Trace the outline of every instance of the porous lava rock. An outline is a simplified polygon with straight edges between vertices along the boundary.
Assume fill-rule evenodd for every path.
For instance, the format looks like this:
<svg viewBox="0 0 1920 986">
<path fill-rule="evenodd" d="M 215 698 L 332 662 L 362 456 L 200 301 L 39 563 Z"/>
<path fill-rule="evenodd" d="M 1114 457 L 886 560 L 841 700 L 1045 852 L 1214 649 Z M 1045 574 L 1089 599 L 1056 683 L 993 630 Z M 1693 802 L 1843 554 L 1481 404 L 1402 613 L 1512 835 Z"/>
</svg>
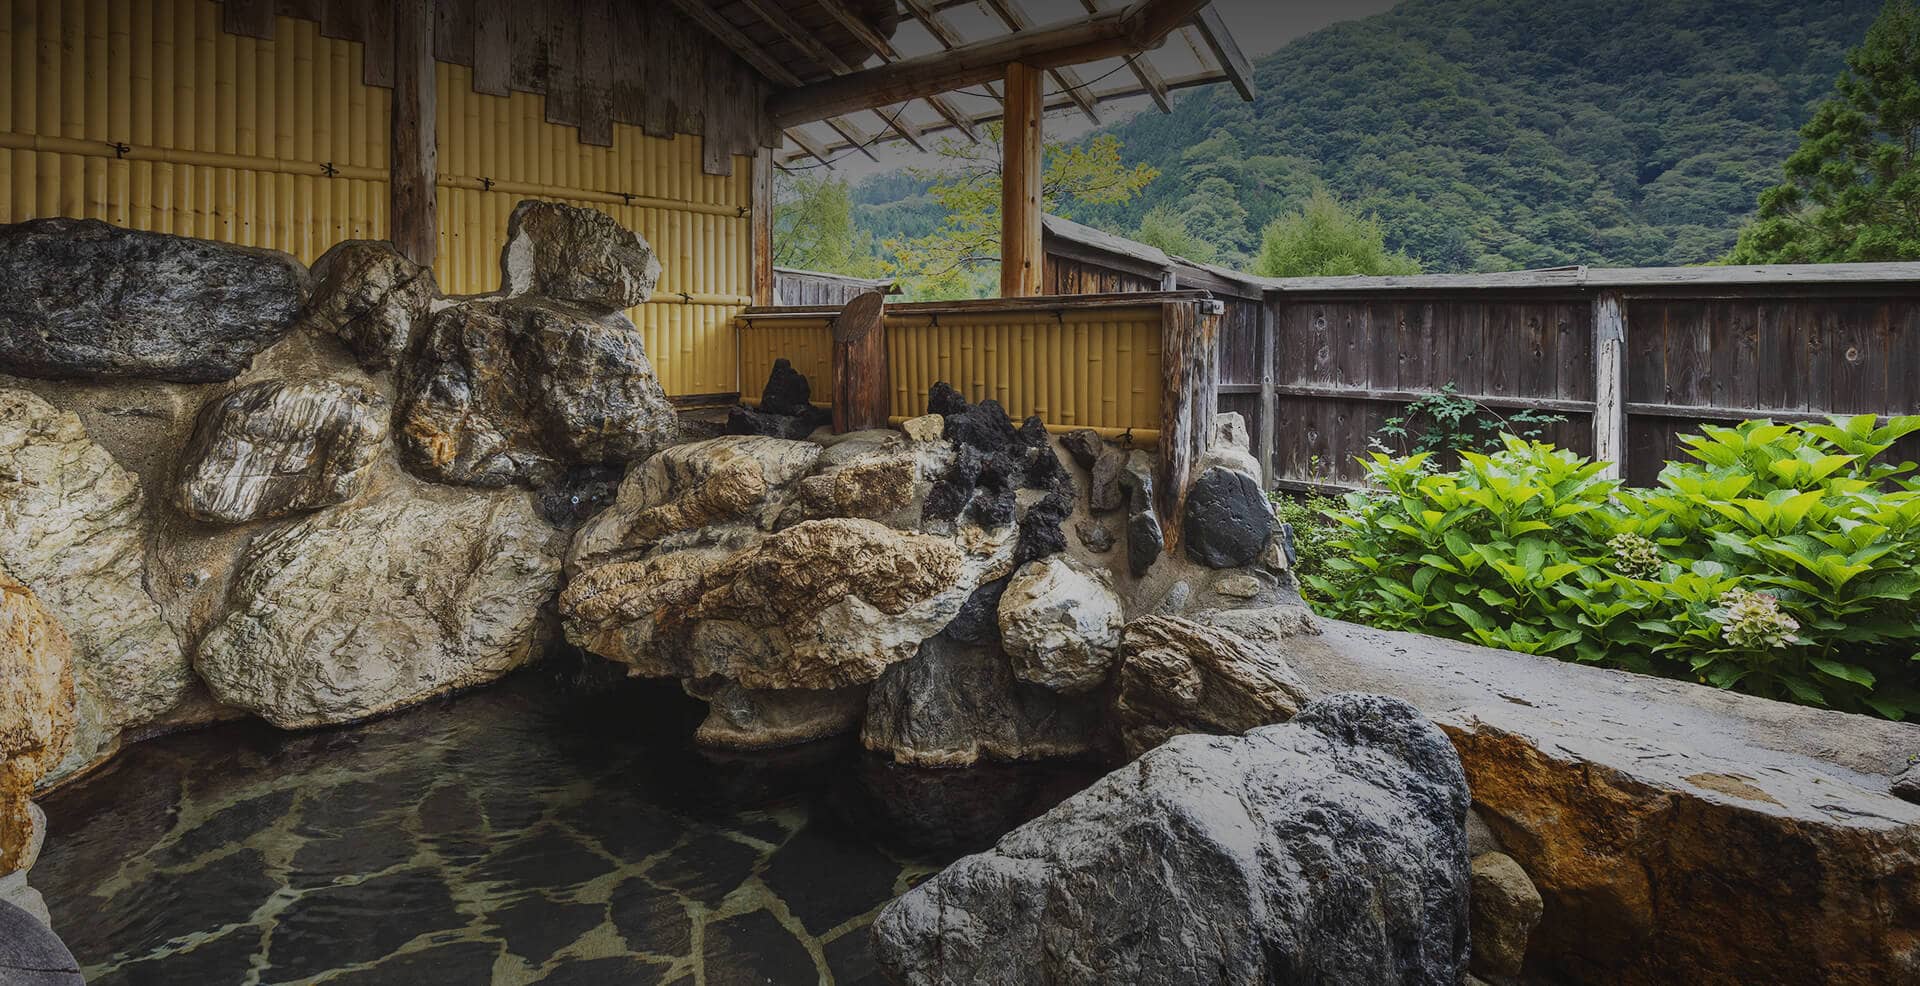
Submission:
<svg viewBox="0 0 1920 986">
<path fill-rule="evenodd" d="M 1014 560 L 1016 565 L 1021 565 L 1065 551 L 1067 546 L 1063 524 L 1072 512 L 1073 502 L 1061 494 L 1050 493 L 1038 501 L 1021 516 L 1018 526 L 1019 534 Z"/>
<path fill-rule="evenodd" d="M 1287 721 L 1310 699 L 1311 689 L 1282 658 L 1232 632 L 1181 616 L 1147 615 L 1127 623 L 1113 700 L 1113 722 L 1129 755 L 1138 755 L 1181 733 L 1239 734 L 1258 727 Z"/>
<path fill-rule="evenodd" d="M 1234 568 L 1251 564 L 1266 545 L 1274 527 L 1272 508 L 1265 496 L 1256 477 L 1240 470 L 1215 465 L 1205 470 L 1190 488 L 1185 503 L 1181 537 L 1187 556 L 1197 563 L 1214 568 Z"/>
<path fill-rule="evenodd" d="M 281 252 L 128 229 L 93 220 L 47 218 L 0 226 L 0 366 L 13 375 L 42 378 L 144 378 L 183 382 L 215 382 L 232 379 L 248 367 L 255 356 L 291 331 L 302 308 L 307 273 L 293 257 Z"/>
<path fill-rule="evenodd" d="M 366 490 L 387 436 L 390 412 L 387 398 L 361 385 L 325 380 L 293 381 L 276 379 L 245 386 L 202 407 L 174 489 L 174 503 L 187 515 L 206 522 L 232 524 L 279 517 L 350 500 Z"/>
<path fill-rule="evenodd" d="M 43 399 L 23 390 L 0 390 L 0 566 L 29 588 L 72 637 L 78 710 L 75 742 L 69 756 L 52 774 L 54 780 L 93 763 L 112 749 L 121 731 L 159 721 L 190 696 L 195 682 L 179 640 L 147 589 L 145 497 L 139 480 L 89 437 L 76 414 L 57 410 Z"/>
<path fill-rule="evenodd" d="M 450 305 L 434 313 L 422 345 L 400 376 L 396 428 L 403 463 L 420 476 L 451 484 L 491 487 L 513 484 L 545 485 L 571 465 L 640 461 L 676 440 L 679 422 L 646 355 L 640 332 L 623 314 L 601 314 L 560 300 L 529 298 L 481 298 Z"/>
<path fill-rule="evenodd" d="M 75 693 L 71 640 L 55 618 L 40 602 L 31 590 L 0 568 L 0 877 L 28 868 L 39 829 L 30 801 L 37 783 L 61 761 L 74 740 Z"/>
<path fill-rule="evenodd" d="M 662 272 L 660 261 L 646 239 L 598 210 L 545 201 L 524 200 L 511 212 L 501 263 L 503 292 L 509 296 L 536 295 L 574 303 L 602 314 L 642 305 L 652 296 Z"/>
<path fill-rule="evenodd" d="M 945 416 L 960 414 L 968 409 L 968 404 L 962 395 L 946 381 L 938 381 L 930 387 L 926 413 Z"/>
<path fill-rule="evenodd" d="M 408 351 L 417 331 L 426 324 L 431 302 L 439 294 L 433 271 L 406 258 L 388 241 L 348 240 L 335 244 L 316 260 L 312 269 L 312 289 L 300 322 L 312 330 L 338 337 L 364 369 L 377 372 L 397 365 Z"/>
<path fill-rule="evenodd" d="M 1108 446 L 1098 433 L 1090 429 L 1078 429 L 1065 433 L 1060 440 L 1061 444 L 1080 467 L 1085 470 L 1091 470 L 1102 452 Z"/>
<path fill-rule="evenodd" d="M 781 358 L 775 361 L 759 402 L 759 410 L 766 413 L 792 416 L 807 414 L 814 410 L 811 401 L 811 387 L 808 378 L 793 368 L 789 360 Z"/>
<path fill-rule="evenodd" d="M 891 756 L 899 764 L 921 767 L 969 767 L 983 759 L 1016 760 L 1083 756 L 1095 751 L 1100 717 L 1098 702 L 1067 697 L 1016 678 L 1006 656 L 994 644 L 964 643 L 945 633 L 924 642 L 912 659 L 887 667 L 868 697 L 861 737 L 865 748 Z"/>
<path fill-rule="evenodd" d="M 1028 563 L 1013 576 L 1000 599 L 997 612 L 999 635 L 1017 678 L 1067 694 L 1087 693 L 1105 683 L 1119 650 L 1124 622 L 1122 603 L 1113 590 L 1110 577 L 1060 554 Z"/>
<path fill-rule="evenodd" d="M 491 681 L 526 662 L 540 637 L 541 616 L 558 585 L 560 566 L 551 528 L 538 518 L 529 493 L 436 490 L 423 484 L 397 484 L 363 500 L 323 510 L 251 541 L 229 592 L 227 614 L 204 636 L 194 665 L 221 702 L 253 712 L 280 728 L 293 729 L 357 721 L 446 692 Z"/>
<path fill-rule="evenodd" d="M 990 851 L 965 857 L 886 907 L 872 928 L 876 959 L 893 981 L 917 986 L 1081 982 L 1160 984 L 1310 982 L 1332 986 L 1454 984 L 1465 974 L 1468 955 L 1468 869 L 1464 828 L 1470 797 L 1459 760 L 1442 732 L 1406 703 L 1378 696 L 1342 693 L 1313 702 L 1288 724 L 1257 729 L 1243 737 L 1179 736 L 1008 835 Z"/>
</svg>

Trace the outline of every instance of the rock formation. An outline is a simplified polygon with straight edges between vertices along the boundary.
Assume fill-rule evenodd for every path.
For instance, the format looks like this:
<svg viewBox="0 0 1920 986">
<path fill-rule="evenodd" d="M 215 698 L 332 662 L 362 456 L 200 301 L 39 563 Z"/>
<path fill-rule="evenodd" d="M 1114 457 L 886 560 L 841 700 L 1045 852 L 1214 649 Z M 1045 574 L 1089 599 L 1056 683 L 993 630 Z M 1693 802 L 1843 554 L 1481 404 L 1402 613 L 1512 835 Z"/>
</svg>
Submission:
<svg viewBox="0 0 1920 986">
<path fill-rule="evenodd" d="M 1482 976 L 1516 976 L 1522 973 L 1529 936 L 1542 917 L 1544 909 L 1542 898 L 1523 869 L 1509 856 L 1501 852 L 1485 852 L 1471 859 L 1471 905 L 1472 970 Z"/>
<path fill-rule="evenodd" d="M 687 682 L 688 693 L 708 703 L 708 715 L 695 732 L 695 742 L 718 749 L 753 750 L 791 746 L 849 732 L 858 727 L 866 708 L 867 689 L 861 686 L 824 690 L 791 689 L 761 690 L 744 688 L 724 678 Z"/>
<path fill-rule="evenodd" d="M 192 440 L 185 450 L 174 500 L 185 514 L 206 522 L 233 524 L 277 517 L 350 500 L 366 490 L 388 433 L 389 402 L 382 396 L 357 385 L 325 380 L 300 381 L 270 380 L 238 389 L 202 409 Z"/>
<path fill-rule="evenodd" d="M 223 381 L 234 377 L 291 329 L 302 305 L 306 273 L 292 257 L 283 253 L 121 228 L 94 220 L 50 218 L 0 226 L 0 367 L 16 375 L 51 379 L 133 377 L 189 382 Z"/>
<path fill-rule="evenodd" d="M 651 298 L 663 269 L 650 244 L 637 233 L 625 228 L 603 212 L 555 202 L 528 200 L 520 202 L 511 213 L 501 261 L 503 292 L 510 297 L 533 295 L 575 303 L 602 314 L 638 306 Z"/>
<path fill-rule="evenodd" d="M 1011 579 L 999 601 L 997 619 L 1001 638 L 1017 678 L 1067 694 L 1086 693 L 1104 684 L 1118 652 L 1124 620 L 1121 601 L 1113 592 L 1110 576 L 1057 555 L 1028 563 Z"/>
<path fill-rule="evenodd" d="M 674 442 L 679 424 L 643 348 L 641 334 L 623 314 L 600 314 L 567 302 L 536 297 L 472 299 L 439 309 L 432 317 L 420 350 L 400 374 L 397 435 L 404 463 L 422 477 L 453 484 L 494 487 L 517 483 L 538 487 L 571 465 L 640 460 Z"/>
<path fill-rule="evenodd" d="M 77 734 L 68 761 L 54 772 L 57 777 L 85 766 L 112 748 L 121 731 L 152 723 L 175 709 L 193 691 L 194 679 L 177 637 L 146 590 L 145 499 L 139 481 L 87 435 L 75 414 L 57 411 L 43 399 L 20 390 L 0 390 L 0 566 L 33 591 L 72 638 L 78 699 Z"/>
<path fill-rule="evenodd" d="M 1155 615 L 1138 618 L 1126 626 L 1124 652 L 1114 691 L 1113 722 L 1129 755 L 1138 755 L 1180 733 L 1234 734 L 1290 719 L 1310 697 L 1309 688 L 1280 657 L 1229 631 L 1181 617 Z"/>
<path fill-rule="evenodd" d="M 1006 656 L 991 644 L 965 643 L 943 633 L 926 641 L 912 659 L 890 666 L 874 685 L 868 698 L 861 739 L 868 749 L 891 755 L 897 763 L 921 767 L 968 767 L 983 759 L 1024 760 L 1082 756 L 1096 752 L 1102 723 L 1098 702 L 1067 697 L 1016 678 Z"/>
<path fill-rule="evenodd" d="M 336 336 L 349 348 L 362 366 L 372 372 L 392 368 L 404 359 L 419 328 L 426 323 L 430 304 L 439 293 L 433 272 L 404 257 L 387 241 L 347 240 L 334 245 L 316 260 L 312 269 L 312 291 L 301 322 L 310 329 Z"/>
<path fill-rule="evenodd" d="M 252 712 L 283 729 L 356 721 L 451 690 L 492 680 L 529 659 L 538 640 L 543 606 L 557 586 L 560 562 L 549 542 L 554 533 L 534 515 L 530 497 L 523 493 L 451 494 L 424 487 L 396 486 L 365 500 L 327 509 L 254 540 L 230 591 L 227 615 L 201 641 L 194 664 L 220 701 Z"/>
<path fill-rule="evenodd" d="M 28 588 L 0 568 L 0 878 L 28 868 L 44 826 L 34 816 L 30 802 L 37 783 L 61 761 L 73 743 L 75 698 L 71 641 L 59 623 Z"/>
<path fill-rule="evenodd" d="M 1304 982 L 1366 986 L 1458 983 L 1468 959 L 1468 873 L 1464 829 L 1469 793 L 1459 762 L 1444 734 L 1402 701 L 1349 693 L 1313 702 L 1291 722 L 1232 738 L 1176 738 L 1003 838 L 992 851 L 964 858 L 888 906 L 872 930 L 877 959 L 894 981 L 911 984 L 1106 982 L 1137 984 Z"/>
</svg>

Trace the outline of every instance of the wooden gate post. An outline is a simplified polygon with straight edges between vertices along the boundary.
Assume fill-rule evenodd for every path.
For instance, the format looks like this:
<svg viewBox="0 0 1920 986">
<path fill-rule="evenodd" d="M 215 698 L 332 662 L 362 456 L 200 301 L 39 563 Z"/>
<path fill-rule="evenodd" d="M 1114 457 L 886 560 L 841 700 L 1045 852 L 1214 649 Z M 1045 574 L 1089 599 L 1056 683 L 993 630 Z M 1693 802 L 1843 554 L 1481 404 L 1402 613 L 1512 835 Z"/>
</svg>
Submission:
<svg viewBox="0 0 1920 986">
<path fill-rule="evenodd" d="M 1003 130 L 1001 296 L 1007 298 L 1036 296 L 1043 293 L 1043 235 L 1042 220 L 1044 72 L 1017 63 L 1007 66 L 1005 85 L 1005 113 Z"/>
<path fill-rule="evenodd" d="M 392 6 L 394 66 L 390 121 L 389 239 L 400 253 L 421 266 L 433 267 L 437 249 L 437 154 L 436 131 L 437 105 L 434 52 L 434 13 L 432 0 L 400 0 Z"/>
<path fill-rule="evenodd" d="M 836 434 L 888 426 L 890 418 L 890 387 L 884 316 L 885 295 L 877 290 L 859 296 L 847 304 L 832 322 L 833 430 Z"/>
<path fill-rule="evenodd" d="M 1160 516 L 1167 553 L 1174 553 L 1178 547 L 1184 503 L 1194 467 L 1209 448 L 1218 401 L 1218 371 L 1217 342 L 1220 306 L 1216 301 L 1162 303 L 1162 385 L 1155 499 Z"/>
<path fill-rule="evenodd" d="M 1593 301 L 1592 317 L 1594 338 L 1595 406 L 1593 423 L 1595 460 L 1607 463 L 1602 475 L 1608 478 L 1623 478 L 1627 451 L 1627 420 L 1625 412 L 1625 365 L 1626 327 L 1622 299 L 1617 291 L 1600 291 Z"/>
</svg>

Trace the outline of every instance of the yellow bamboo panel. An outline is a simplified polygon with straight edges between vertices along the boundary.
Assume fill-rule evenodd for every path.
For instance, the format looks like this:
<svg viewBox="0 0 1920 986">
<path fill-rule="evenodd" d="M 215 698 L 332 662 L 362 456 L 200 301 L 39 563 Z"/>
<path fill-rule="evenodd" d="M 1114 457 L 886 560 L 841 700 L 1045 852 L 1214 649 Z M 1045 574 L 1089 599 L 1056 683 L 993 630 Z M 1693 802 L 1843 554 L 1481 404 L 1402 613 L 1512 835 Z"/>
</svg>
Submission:
<svg viewBox="0 0 1920 986">
<path fill-rule="evenodd" d="M 934 382 L 946 381 L 971 401 L 996 398 L 1016 420 L 1036 414 L 1053 429 L 1092 428 L 1110 432 L 1155 432 L 1159 428 L 1160 310 L 1157 306 L 1037 315 L 1031 312 L 948 314 L 935 318 L 910 313 L 887 317 L 889 386 L 897 416 L 919 414 Z M 826 319 L 742 318 L 739 345 L 743 400 L 757 401 L 775 359 L 786 358 L 812 382 L 816 402 L 830 399 L 831 333 Z"/>
</svg>

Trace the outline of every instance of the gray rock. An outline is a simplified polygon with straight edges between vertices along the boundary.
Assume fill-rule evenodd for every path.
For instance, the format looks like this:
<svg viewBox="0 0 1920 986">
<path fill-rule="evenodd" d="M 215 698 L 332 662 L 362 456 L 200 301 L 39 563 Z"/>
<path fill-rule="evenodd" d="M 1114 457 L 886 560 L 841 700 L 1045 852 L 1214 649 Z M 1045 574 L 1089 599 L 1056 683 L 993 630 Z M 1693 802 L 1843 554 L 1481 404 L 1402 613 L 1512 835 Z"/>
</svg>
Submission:
<svg viewBox="0 0 1920 986">
<path fill-rule="evenodd" d="M 294 258 L 284 253 L 120 228 L 99 221 L 51 218 L 0 226 L 0 365 L 14 375 L 55 379 L 129 377 L 188 382 L 213 382 L 231 379 L 292 328 L 301 308 L 306 273 Z"/>
<path fill-rule="evenodd" d="M 205 635 L 194 665 L 221 702 L 254 712 L 278 727 L 291 729 L 355 721 L 418 702 L 437 694 L 493 680 L 526 662 L 538 640 L 542 614 L 557 587 L 560 563 L 549 544 L 553 532 L 536 515 L 529 494 L 456 492 L 416 484 L 393 485 L 365 500 L 327 509 L 253 540 L 229 591 L 228 614 Z"/>
<path fill-rule="evenodd" d="M 1491 852 L 1473 857 L 1470 865 L 1471 885 L 1471 909 L 1472 969 L 1482 976 L 1514 976 L 1521 974 L 1530 934 L 1541 918 L 1544 909 L 1541 896 L 1524 870 L 1511 857 L 1499 852 Z"/>
<path fill-rule="evenodd" d="M 159 721 L 193 694 L 194 678 L 177 636 L 147 590 L 145 500 L 139 480 L 89 437 L 76 414 L 57 411 L 43 399 L 21 390 L 0 390 L 0 565 L 34 592 L 72 639 L 74 679 L 78 693 L 76 735 L 69 755 L 45 780 L 57 780 L 97 761 L 114 746 L 119 732 Z"/>
<path fill-rule="evenodd" d="M 1895 778 L 1890 786 L 1891 793 L 1906 801 L 1920 804 L 1920 763 L 1909 766 Z"/>
<path fill-rule="evenodd" d="M 679 424 L 648 359 L 639 330 L 623 315 L 597 313 L 565 303 L 536 298 L 511 299 L 481 298 L 449 306 L 435 313 L 421 348 L 401 375 L 397 427 L 403 462 L 416 473 L 438 481 L 473 486 L 543 485 L 572 465 L 637 461 L 674 442 Z"/>
<path fill-rule="evenodd" d="M 1012 577 L 997 606 L 999 634 L 1017 677 L 1066 694 L 1086 693 L 1104 683 L 1118 653 L 1124 621 L 1121 602 L 1112 589 L 1110 577 L 1059 555 L 1027 563 Z"/>
<path fill-rule="evenodd" d="M 866 748 L 892 756 L 897 763 L 922 767 L 966 767 L 984 759 L 1023 760 L 1086 755 L 1095 749 L 1101 710 L 1096 702 L 1063 697 L 1045 688 L 1016 680 L 1006 656 L 994 645 L 962 643 L 942 634 L 926 641 L 912 659 L 889 667 L 872 688 L 861 736 Z"/>
<path fill-rule="evenodd" d="M 1113 548 L 1115 541 L 1112 531 L 1102 522 L 1089 518 L 1085 518 L 1075 524 L 1075 532 L 1083 546 L 1089 551 L 1096 554 L 1104 554 Z"/>
<path fill-rule="evenodd" d="M 1127 475 L 1128 454 L 1114 446 L 1104 444 L 1092 468 L 1091 484 L 1089 490 L 1089 508 L 1096 513 L 1111 511 L 1119 508 L 1128 499 L 1128 489 L 1123 481 Z"/>
<path fill-rule="evenodd" d="M 1164 535 L 1156 513 L 1151 510 L 1144 510 L 1130 515 L 1127 528 L 1129 568 L 1132 574 L 1137 577 L 1145 574 L 1164 551 Z"/>
<path fill-rule="evenodd" d="M 0 877 L 0 904 L 11 905 L 31 916 L 41 924 L 51 927 L 51 916 L 43 897 L 38 891 L 27 883 L 27 872 L 21 871 Z"/>
<path fill-rule="evenodd" d="M 1285 661 L 1234 633 L 1178 616 L 1144 616 L 1128 624 L 1113 700 L 1113 719 L 1129 755 L 1137 755 L 1180 733 L 1235 734 L 1290 719 L 1310 697 L 1310 689 Z"/>
<path fill-rule="evenodd" d="M 418 329 L 426 325 L 431 301 L 439 294 L 433 271 L 404 257 L 388 241 L 348 240 L 335 244 L 317 259 L 312 269 L 313 288 L 301 321 L 309 328 L 339 337 L 365 369 L 376 371 L 396 365 L 405 356 Z"/>
<path fill-rule="evenodd" d="M 1259 556 L 1273 530 L 1274 520 L 1271 506 L 1262 492 L 1259 480 L 1252 475 L 1237 470 L 1216 466 L 1205 470 L 1190 489 L 1185 502 L 1182 539 L 1188 557 L 1197 563 L 1216 568 L 1230 568 L 1248 565 Z"/>
<path fill-rule="evenodd" d="M 501 262 L 503 290 L 509 296 L 534 294 L 577 303 L 604 313 L 630 308 L 645 302 L 654 294 L 662 267 L 650 244 L 637 233 L 625 228 L 604 212 L 553 202 L 528 200 L 519 203 L 510 216 Z"/>
<path fill-rule="evenodd" d="M 1081 429 L 1068 432 L 1060 437 L 1060 443 L 1082 469 L 1092 470 L 1107 445 L 1095 430 Z"/>
<path fill-rule="evenodd" d="M 174 503 L 185 513 L 204 522 L 235 524 L 282 516 L 351 500 L 366 490 L 388 433 L 389 405 L 384 397 L 361 386 L 328 380 L 295 381 L 269 380 L 244 387 L 207 404 L 201 411 L 174 490 Z"/>
<path fill-rule="evenodd" d="M 867 686 L 825 690 L 761 690 L 744 688 L 723 678 L 684 682 L 687 693 L 708 703 L 708 715 L 695 732 L 695 741 L 705 747 L 736 750 L 764 750 L 800 744 L 858 730 L 866 708 Z"/>
<path fill-rule="evenodd" d="M 0 899 L 0 981 L 13 986 L 85 986 L 78 964 L 68 949 L 38 917 Z"/>
<path fill-rule="evenodd" d="M 1443 733 L 1402 701 L 1350 693 L 1321 699 L 1286 725 L 1258 729 L 1244 737 L 1179 737 L 1003 838 L 992 851 L 963 858 L 887 907 L 873 925 L 876 959 L 895 982 L 907 984 L 1127 983 L 1133 986 L 1284 983 L 1366 986 L 1458 983 L 1467 964 L 1468 872 L 1463 826 L 1469 798 L 1460 763 Z"/>
</svg>

